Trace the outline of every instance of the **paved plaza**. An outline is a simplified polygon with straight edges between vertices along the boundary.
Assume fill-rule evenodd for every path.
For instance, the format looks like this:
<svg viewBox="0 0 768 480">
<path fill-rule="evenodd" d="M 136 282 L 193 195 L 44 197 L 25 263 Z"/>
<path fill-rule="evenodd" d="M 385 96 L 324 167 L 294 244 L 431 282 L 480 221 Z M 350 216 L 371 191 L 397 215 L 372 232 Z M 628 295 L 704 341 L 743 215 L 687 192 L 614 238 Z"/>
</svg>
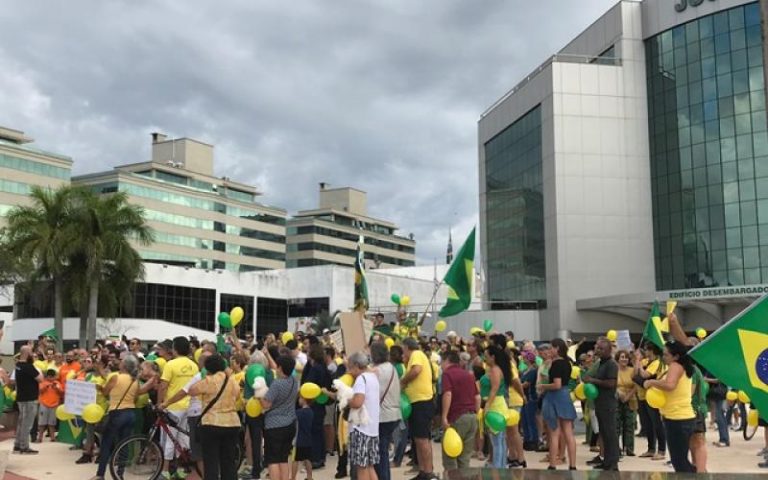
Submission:
<svg viewBox="0 0 768 480">
<path fill-rule="evenodd" d="M 58 479 L 87 480 L 95 474 L 96 464 L 78 465 L 74 463 L 80 452 L 69 451 L 69 445 L 47 442 L 42 444 L 33 444 L 33 447 L 40 450 L 40 454 L 36 456 L 11 455 L 4 480 L 30 479 L 35 480 Z M 756 455 L 763 443 L 761 431 L 751 442 L 745 442 L 738 431 L 731 436 L 732 444 L 729 448 L 708 447 L 710 473 L 768 473 L 768 470 L 759 469 L 756 464 L 762 459 Z M 672 472 L 672 468 L 661 461 L 654 461 L 632 457 L 624 457 L 618 466 L 622 471 L 653 472 Z M 333 480 L 335 472 L 336 457 L 329 457 L 327 467 L 313 473 L 313 480 Z M 585 445 L 578 444 L 578 470 L 591 471 L 585 462 L 594 456 Z M 545 454 L 526 452 L 529 469 L 545 470 L 548 464 L 540 462 Z M 415 475 L 405 467 L 393 470 L 392 478 L 396 480 L 410 479 Z M 436 472 L 443 472 L 439 453 L 440 444 L 433 444 Z M 0 450 L 11 450 L 13 441 L 6 435 L 0 436 L 7 439 L 0 442 Z M 636 445 L 639 453 L 645 446 L 645 440 L 638 437 Z M 707 438 L 710 442 L 716 439 L 716 432 L 710 431 Z M 482 467 L 481 462 L 473 460 L 472 467 Z M 307 475 L 300 473 L 296 479 L 304 480 Z M 577 441 L 583 441 L 583 436 L 579 436 Z"/>
</svg>

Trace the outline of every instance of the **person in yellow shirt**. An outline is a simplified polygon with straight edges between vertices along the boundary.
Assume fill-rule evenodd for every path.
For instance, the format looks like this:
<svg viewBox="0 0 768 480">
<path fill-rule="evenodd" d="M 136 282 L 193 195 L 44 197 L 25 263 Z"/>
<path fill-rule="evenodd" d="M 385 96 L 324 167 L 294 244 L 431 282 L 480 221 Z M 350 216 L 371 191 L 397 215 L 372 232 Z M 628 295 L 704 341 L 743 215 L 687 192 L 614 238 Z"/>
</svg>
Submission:
<svg viewBox="0 0 768 480">
<path fill-rule="evenodd" d="M 519 425 L 511 426 L 506 428 L 508 450 L 511 461 L 509 465 L 514 468 L 520 467 L 527 468 L 527 463 L 525 457 L 523 445 L 523 440 L 520 434 Z M 511 384 L 508 389 L 509 399 L 509 408 L 515 410 L 520 413 L 525 402 L 523 389 L 518 368 L 516 364 L 515 357 L 509 352 L 511 360 L 510 365 L 512 376 Z"/>
<path fill-rule="evenodd" d="M 640 458 L 650 458 L 654 460 L 664 460 L 666 456 L 666 437 L 659 410 L 651 407 L 646 401 L 646 392 L 644 388 L 638 388 L 639 410 L 641 418 L 641 424 L 645 424 L 648 447 L 646 452 L 640 455 Z M 645 346 L 645 357 L 648 361 L 647 366 L 643 368 L 643 355 L 640 349 L 636 350 L 634 363 L 635 377 L 641 377 L 645 379 L 652 379 L 659 378 L 664 372 L 666 368 L 660 358 L 661 350 L 655 345 L 648 342 Z"/>
<path fill-rule="evenodd" d="M 678 342 L 667 342 L 663 359 L 668 368 L 661 378 L 646 380 L 643 385 L 646 389 L 654 387 L 666 392 L 666 402 L 660 409 L 667 437 L 671 461 L 676 472 L 696 473 L 696 469 L 688 457 L 690 437 L 694 434 L 696 418 L 696 414 L 692 405 L 694 365 L 692 360 L 687 354 L 689 347 Z"/>
<path fill-rule="evenodd" d="M 174 337 L 173 342 L 173 359 L 167 362 L 163 369 L 158 390 L 158 404 L 163 404 L 166 398 L 173 398 L 199 371 L 198 365 L 189 358 L 190 350 L 189 340 L 185 337 Z M 188 396 L 168 406 L 167 413 L 181 430 L 188 431 L 187 420 L 187 412 L 190 400 Z M 174 459 L 175 451 L 174 444 L 164 431 L 161 438 L 164 452 L 164 475 L 169 471 L 170 461 Z M 170 427 L 171 434 L 184 449 L 189 448 L 188 436 L 182 433 L 174 427 Z"/>
<path fill-rule="evenodd" d="M 405 393 L 411 403 L 412 411 L 409 421 L 410 434 L 415 442 L 419 469 L 419 477 L 423 480 L 427 480 L 436 477 L 433 470 L 433 462 L 430 438 L 431 430 L 431 422 L 435 412 L 433 385 L 433 367 L 429 359 L 420 348 L 418 341 L 413 338 L 405 338 L 402 343 L 404 360 L 407 366 L 405 374 L 401 380 L 401 388 Z"/>
</svg>

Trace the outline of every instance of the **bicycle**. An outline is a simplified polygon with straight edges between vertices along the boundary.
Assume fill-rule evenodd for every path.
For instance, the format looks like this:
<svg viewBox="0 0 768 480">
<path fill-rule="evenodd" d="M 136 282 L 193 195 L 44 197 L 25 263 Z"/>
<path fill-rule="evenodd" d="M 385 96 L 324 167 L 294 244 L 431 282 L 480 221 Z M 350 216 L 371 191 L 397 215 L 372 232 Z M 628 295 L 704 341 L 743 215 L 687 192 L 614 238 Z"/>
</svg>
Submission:
<svg viewBox="0 0 768 480">
<path fill-rule="evenodd" d="M 179 428 L 178 424 L 164 411 L 154 408 L 156 418 L 148 433 L 133 435 L 119 442 L 110 456 L 109 467 L 112 478 L 116 480 L 153 480 L 158 479 L 162 471 L 164 459 L 163 450 L 156 438 L 159 431 L 163 431 L 173 444 L 175 453 L 175 464 L 177 469 L 183 469 L 188 472 L 194 470 L 201 479 L 202 475 L 196 462 L 192 460 L 190 450 L 183 447 L 177 439 L 171 434 L 170 427 L 174 428 L 183 435 L 189 436 L 189 431 Z M 239 468 L 243 460 L 245 448 L 243 444 L 239 443 L 235 445 L 236 451 L 236 467 Z"/>
</svg>

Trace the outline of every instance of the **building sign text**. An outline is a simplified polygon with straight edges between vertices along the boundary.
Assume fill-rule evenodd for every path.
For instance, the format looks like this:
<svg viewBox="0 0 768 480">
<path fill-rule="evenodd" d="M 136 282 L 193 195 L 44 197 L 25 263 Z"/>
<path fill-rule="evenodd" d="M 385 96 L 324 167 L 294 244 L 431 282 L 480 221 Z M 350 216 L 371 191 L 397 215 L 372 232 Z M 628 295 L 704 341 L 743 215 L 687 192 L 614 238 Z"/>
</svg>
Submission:
<svg viewBox="0 0 768 480">
<path fill-rule="evenodd" d="M 687 9 L 687 6 L 696 7 L 702 4 L 706 0 L 676 0 L 679 2 L 675 6 L 675 10 L 678 12 L 682 12 Z M 708 0 L 713 1 L 715 0 Z"/>
</svg>

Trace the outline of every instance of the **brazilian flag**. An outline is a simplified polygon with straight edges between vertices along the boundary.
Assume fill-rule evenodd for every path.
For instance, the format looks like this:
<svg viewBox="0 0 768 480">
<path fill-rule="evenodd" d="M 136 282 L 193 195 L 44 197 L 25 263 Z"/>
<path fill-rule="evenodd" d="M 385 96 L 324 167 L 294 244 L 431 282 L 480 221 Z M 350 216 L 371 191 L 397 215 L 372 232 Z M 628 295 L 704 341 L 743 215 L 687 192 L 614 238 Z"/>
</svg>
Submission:
<svg viewBox="0 0 768 480">
<path fill-rule="evenodd" d="M 447 302 L 442 308 L 439 313 L 439 317 L 444 318 L 456 315 L 466 310 L 471 303 L 473 296 L 474 264 L 475 244 L 475 230 L 474 227 L 454 259 L 443 281 L 448 285 L 448 289 Z"/>
<path fill-rule="evenodd" d="M 666 325 L 661 321 L 658 301 L 655 301 L 649 315 L 643 335 L 644 339 L 652 343 L 661 349 L 663 349 L 665 343 L 663 334 L 665 330 L 669 332 L 668 323 L 667 321 Z"/>
<path fill-rule="evenodd" d="M 354 294 L 355 304 L 354 309 L 363 312 L 368 309 L 369 303 L 368 290 L 364 264 L 364 254 L 363 249 L 364 243 L 364 239 L 361 235 L 358 241 L 355 265 L 355 273 Z"/>
<path fill-rule="evenodd" d="M 768 418 L 768 294 L 756 301 L 710 336 L 706 340 L 690 351 L 690 356 L 725 384 L 735 389 L 746 392 L 759 412 L 762 418 Z"/>
</svg>

